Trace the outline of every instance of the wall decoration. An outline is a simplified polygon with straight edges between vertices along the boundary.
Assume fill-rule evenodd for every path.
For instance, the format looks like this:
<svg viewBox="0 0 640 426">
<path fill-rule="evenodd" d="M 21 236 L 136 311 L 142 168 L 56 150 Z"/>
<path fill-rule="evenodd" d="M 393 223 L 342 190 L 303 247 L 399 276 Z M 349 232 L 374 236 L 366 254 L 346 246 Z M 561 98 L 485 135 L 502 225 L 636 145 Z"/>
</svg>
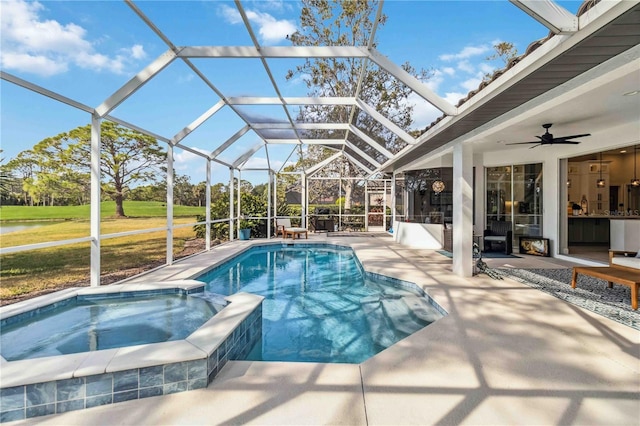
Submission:
<svg viewBox="0 0 640 426">
<path fill-rule="evenodd" d="M 548 257 L 550 256 L 549 251 L 549 240 L 546 238 L 535 237 L 519 236 L 519 254 L 525 254 L 534 255 Z"/>
</svg>

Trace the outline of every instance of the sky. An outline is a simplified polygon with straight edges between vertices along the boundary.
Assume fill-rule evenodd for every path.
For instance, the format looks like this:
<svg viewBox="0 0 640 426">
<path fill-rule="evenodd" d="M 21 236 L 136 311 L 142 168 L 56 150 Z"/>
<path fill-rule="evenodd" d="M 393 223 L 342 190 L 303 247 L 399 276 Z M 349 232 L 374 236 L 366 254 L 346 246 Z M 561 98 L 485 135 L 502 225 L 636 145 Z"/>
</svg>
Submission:
<svg viewBox="0 0 640 426">
<path fill-rule="evenodd" d="M 134 12 L 126 3 L 118 1 L 44 1 L 0 0 L 0 66 L 3 71 L 91 107 L 96 107 L 154 60 L 168 50 L 167 46 Z M 530 43 L 547 35 L 547 29 L 506 0 L 488 1 L 414 1 L 386 0 L 383 9 L 388 21 L 377 32 L 377 50 L 397 64 L 408 62 L 415 68 L 430 70 L 431 78 L 424 83 L 438 95 L 454 104 L 478 86 L 485 74 L 503 66 L 500 60 L 486 61 L 498 41 L 509 41 L 523 54 Z M 168 138 L 173 137 L 221 99 L 181 61 L 176 60 L 113 111 L 111 115 Z M 233 1 L 136 1 L 136 5 L 177 46 L 253 46 Z M 44 139 L 90 123 L 87 113 L 0 80 L 0 145 L 5 162 Z M 261 62 L 256 59 L 191 59 L 225 96 L 277 96 Z M 301 3 L 297 1 L 261 0 L 242 3 L 259 43 L 264 46 L 291 45 L 286 36 L 298 30 Z M 228 107 L 224 107 L 182 142 L 186 145 L 207 155 L 243 127 L 245 122 Z M 302 61 L 287 59 L 268 59 L 267 63 L 284 96 L 306 96 L 306 88 L 300 76 L 288 82 L 283 76 Z M 268 153 L 262 148 L 249 160 L 247 167 L 266 167 L 268 154 L 273 169 L 297 158 L 291 145 L 271 146 Z M 175 149 L 175 173 L 191 176 L 193 184 L 204 180 L 205 160 L 187 151 Z M 412 94 L 409 100 L 414 106 L 414 129 L 422 129 L 442 114 L 421 98 Z M 230 163 L 261 141 L 251 130 L 220 155 L 220 159 Z M 239 108 L 243 114 L 268 120 L 286 120 L 282 107 L 272 106 L 244 106 Z M 228 181 L 228 168 L 214 163 L 212 182 Z M 575 14 L 582 1 L 559 1 L 561 6 Z M 242 177 L 251 180 L 265 180 L 266 172 L 246 172 Z"/>
</svg>

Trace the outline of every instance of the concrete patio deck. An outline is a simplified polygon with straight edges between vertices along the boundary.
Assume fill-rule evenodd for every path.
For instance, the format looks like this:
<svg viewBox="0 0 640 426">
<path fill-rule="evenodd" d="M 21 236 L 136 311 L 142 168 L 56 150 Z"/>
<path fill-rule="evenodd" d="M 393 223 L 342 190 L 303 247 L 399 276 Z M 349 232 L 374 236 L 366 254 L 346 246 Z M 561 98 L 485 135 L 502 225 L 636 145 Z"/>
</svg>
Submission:
<svg viewBox="0 0 640 426">
<path fill-rule="evenodd" d="M 482 424 L 501 425 L 532 424 L 585 424 L 638 425 L 640 416 L 640 332 L 510 279 L 493 280 L 483 275 L 463 279 L 451 274 L 451 260 L 434 251 L 409 249 L 396 244 L 385 234 L 347 237 L 310 234 L 308 242 L 325 242 L 351 246 L 366 270 L 414 282 L 426 290 L 450 314 L 359 365 L 233 361 L 228 363 L 217 378 L 205 389 L 137 400 L 12 423 L 48 425 L 185 424 L 327 424 L 372 425 Z M 188 278 L 196 271 L 243 249 L 257 241 L 232 242 L 130 281 Z M 490 266 L 558 267 L 571 265 L 556 259 L 528 257 L 518 259 L 485 259 Z"/>
</svg>

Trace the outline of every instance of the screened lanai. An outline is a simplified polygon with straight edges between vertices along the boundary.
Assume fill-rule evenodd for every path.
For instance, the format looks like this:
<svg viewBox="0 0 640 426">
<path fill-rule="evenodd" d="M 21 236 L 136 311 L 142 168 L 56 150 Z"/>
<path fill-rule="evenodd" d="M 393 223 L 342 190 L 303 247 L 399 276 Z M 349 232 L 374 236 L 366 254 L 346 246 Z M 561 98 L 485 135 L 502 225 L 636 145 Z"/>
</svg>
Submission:
<svg viewBox="0 0 640 426">
<path fill-rule="evenodd" d="M 28 104 L 33 96 L 50 98 L 50 104 L 37 114 L 54 119 L 64 113 L 78 125 L 90 124 L 90 149 L 84 181 L 89 190 L 90 222 L 84 236 L 70 239 L 3 246 L 0 254 L 24 253 L 77 244 L 89 253 L 90 285 L 101 285 L 102 260 L 110 240 L 124 241 L 134 235 L 163 233 L 166 265 L 175 261 L 176 233 L 204 226 L 204 251 L 213 245 L 212 226 L 226 226 L 229 241 L 239 238 L 243 222 L 251 221 L 261 238 L 273 238 L 276 218 L 287 217 L 300 227 L 326 231 L 391 231 L 396 223 L 409 219 L 406 173 L 416 161 L 434 162 L 429 170 L 451 169 L 450 214 L 439 221 L 453 223 L 453 272 L 465 276 L 471 275 L 471 258 L 475 209 L 484 208 L 474 193 L 474 154 L 495 158 L 494 137 L 481 138 L 493 128 L 511 135 L 512 140 L 524 140 L 537 133 L 538 124 L 507 126 L 493 121 L 630 49 L 637 51 L 637 35 L 630 34 L 636 2 L 562 2 L 518 0 L 508 5 L 519 18 L 536 27 L 537 38 L 527 40 L 520 54 L 501 64 L 484 69 L 486 75 L 458 97 L 439 94 L 434 88 L 439 72 L 421 72 L 403 63 L 413 58 L 392 59 L 383 48 L 393 44 L 377 42 L 382 25 L 400 8 L 427 7 L 407 2 L 371 2 L 365 9 L 366 24 L 357 31 L 344 31 L 350 25 L 348 10 L 335 9 L 344 37 L 332 41 L 315 35 L 302 23 L 279 21 L 286 35 L 276 43 L 267 36 L 265 22 L 270 20 L 242 1 L 216 3 L 217 10 L 212 12 L 207 4 L 127 1 L 81 7 L 112 15 L 110 29 L 121 35 L 129 24 L 152 35 L 155 57 L 147 58 L 135 73 L 93 77 L 72 89 L 62 90 L 43 73 L 35 78 L 4 59 L 1 77 L 6 101 Z M 164 182 L 166 222 L 141 229 L 107 231 L 101 204 L 110 190 L 101 161 L 105 148 L 105 121 L 149 137 L 166 151 L 164 160 L 149 169 Z M 201 221 L 177 220 L 178 161 L 190 157 L 204 185 Z M 388 102 L 387 95 L 401 92 L 413 111 L 430 111 L 427 121 L 404 117 Z M 227 211 L 212 213 L 213 174 L 223 175 Z M 262 183 L 263 210 L 249 209 L 245 181 Z M 420 18 L 408 23 L 415 38 L 428 31 Z M 222 28 L 222 21 L 243 29 L 232 38 Z M 563 62 L 543 81 L 534 72 L 546 73 L 552 61 Z M 414 38 L 408 53 L 419 56 L 423 42 Z M 139 44 L 125 55 L 143 59 Z M 582 46 L 577 68 L 573 66 L 577 59 L 566 56 Z M 611 40 L 606 46 L 595 43 L 598 34 Z M 175 132 L 158 131 L 168 122 Z M 184 32 L 185 26 L 193 26 L 196 31 Z M 580 133 L 569 125 L 562 130 Z M 633 67 L 632 56 L 623 67 Z M 427 42 L 436 44 L 437 33 Z M 329 78 L 322 73 L 337 72 Z"/>
</svg>

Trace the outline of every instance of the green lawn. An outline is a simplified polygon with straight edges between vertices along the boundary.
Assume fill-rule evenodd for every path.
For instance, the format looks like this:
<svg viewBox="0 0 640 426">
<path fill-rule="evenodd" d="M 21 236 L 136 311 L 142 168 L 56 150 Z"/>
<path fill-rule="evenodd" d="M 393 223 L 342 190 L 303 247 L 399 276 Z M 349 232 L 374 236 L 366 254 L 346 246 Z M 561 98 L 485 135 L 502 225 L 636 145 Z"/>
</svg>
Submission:
<svg viewBox="0 0 640 426">
<path fill-rule="evenodd" d="M 88 285 L 90 256 L 90 243 L 81 243 L 0 255 L 0 274 L 2 281 L 0 288 L 0 299 L 6 300 L 17 296 L 36 295 L 43 291 L 62 288 L 72 283 L 76 285 Z M 101 274 L 107 274 L 139 268 L 152 264 L 163 264 L 166 257 L 166 231 L 159 231 L 154 233 L 134 235 L 103 240 L 101 244 Z M 70 220 L 37 228 L 37 232 L 30 230 L 14 232 L 2 235 L 2 246 L 6 247 L 43 242 L 78 238 L 89 235 L 89 223 L 85 220 Z M 162 227 L 166 225 L 165 218 L 128 218 L 124 219 L 107 219 L 101 223 L 101 230 L 104 234 Z M 193 239 L 195 235 L 192 227 L 174 229 L 174 253 L 179 254 L 187 240 Z M 195 216 L 175 219 L 175 223 L 194 223 Z"/>
<path fill-rule="evenodd" d="M 59 220 L 90 219 L 90 205 L 83 205 L 81 206 L 4 206 L 0 207 L 0 221 Z M 135 201 L 124 201 L 124 210 L 126 215 L 133 218 L 140 217 L 166 217 L 166 204 L 161 202 Z M 174 217 L 205 215 L 205 207 L 179 206 L 174 206 Z M 115 210 L 115 202 L 111 201 L 106 201 L 101 203 L 101 218 L 108 218 L 114 216 Z"/>
</svg>

